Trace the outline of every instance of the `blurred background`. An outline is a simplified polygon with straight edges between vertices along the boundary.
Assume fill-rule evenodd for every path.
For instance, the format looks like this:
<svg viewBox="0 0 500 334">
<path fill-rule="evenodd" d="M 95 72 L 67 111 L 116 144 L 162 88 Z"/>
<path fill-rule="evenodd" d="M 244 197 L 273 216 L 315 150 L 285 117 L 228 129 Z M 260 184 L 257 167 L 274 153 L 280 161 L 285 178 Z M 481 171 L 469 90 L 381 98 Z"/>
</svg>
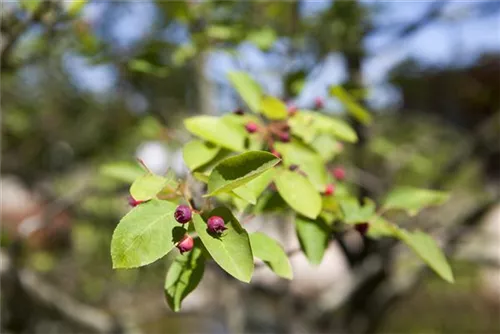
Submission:
<svg viewBox="0 0 500 334">
<path fill-rule="evenodd" d="M 6 0 L 1 3 L 1 142 L 1 333 L 500 333 L 500 2 L 496 1 L 184 1 L 110 1 Z M 181 178 L 186 172 L 179 149 L 189 138 L 182 127 L 183 118 L 197 114 L 224 114 L 242 105 L 227 79 L 228 71 L 246 70 L 270 93 L 302 108 L 312 108 L 319 97 L 324 103 L 326 112 L 345 115 L 341 104 L 329 95 L 329 85 L 344 85 L 371 110 L 374 120 L 368 128 L 351 119 L 361 138 L 357 145 L 348 145 L 338 163 L 345 166 L 349 182 L 358 187 L 359 193 L 378 199 L 395 184 L 444 189 L 452 193 L 449 203 L 412 218 L 394 217 L 398 222 L 430 231 L 448 254 L 457 280 L 452 286 L 429 272 L 398 244 L 361 239 L 358 234 L 343 235 L 343 248 L 333 241 L 320 267 L 311 267 L 300 253 L 292 256 L 295 278 L 292 282 L 276 279 L 262 266 L 249 286 L 229 278 L 216 266 L 210 267 L 198 289 L 184 301 L 182 313 L 171 313 L 163 299 L 163 280 L 170 257 L 136 270 L 112 270 L 109 249 L 112 231 L 122 215 L 128 211 L 128 184 L 141 172 L 134 159 L 141 157 L 153 172 L 164 173 L 169 167 Z M 283 216 L 263 216 L 257 224 L 278 236 L 287 250 L 297 243 L 292 231 L 283 224 Z"/>
</svg>

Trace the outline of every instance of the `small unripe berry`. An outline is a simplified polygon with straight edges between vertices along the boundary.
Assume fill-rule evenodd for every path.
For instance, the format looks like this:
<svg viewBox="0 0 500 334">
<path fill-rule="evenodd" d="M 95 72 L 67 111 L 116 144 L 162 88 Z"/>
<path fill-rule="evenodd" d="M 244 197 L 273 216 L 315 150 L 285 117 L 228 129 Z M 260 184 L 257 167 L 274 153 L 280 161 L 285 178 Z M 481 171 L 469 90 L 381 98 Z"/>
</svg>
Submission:
<svg viewBox="0 0 500 334">
<path fill-rule="evenodd" d="M 335 178 L 340 181 L 344 179 L 345 177 L 345 171 L 342 167 L 338 167 L 334 169 L 332 173 Z"/>
<path fill-rule="evenodd" d="M 292 171 L 294 171 L 298 169 L 299 167 L 298 165 L 294 164 L 293 164 L 289 166 L 289 170 Z"/>
<path fill-rule="evenodd" d="M 192 237 L 190 235 L 186 234 L 178 243 L 176 247 L 178 248 L 181 254 L 182 254 L 191 250 L 193 250 L 192 249 L 194 245 L 194 241 Z"/>
<path fill-rule="evenodd" d="M 298 109 L 294 104 L 289 104 L 288 107 L 288 112 L 289 116 L 293 116 L 297 113 Z"/>
<path fill-rule="evenodd" d="M 243 115 L 244 115 L 244 111 L 240 108 L 239 108 L 235 110 L 234 109 L 233 113 L 240 116 Z"/>
<path fill-rule="evenodd" d="M 246 129 L 248 133 L 254 133 L 258 131 L 258 125 L 256 123 L 252 122 L 248 122 L 245 126 L 245 130 Z"/>
<path fill-rule="evenodd" d="M 335 189 L 334 185 L 332 184 L 328 184 L 325 188 L 324 195 L 328 196 L 333 194 Z"/>
<path fill-rule="evenodd" d="M 316 97 L 314 101 L 314 107 L 316 110 L 321 109 L 325 108 L 324 107 L 324 103 L 322 98 L 320 97 Z"/>
<path fill-rule="evenodd" d="M 281 158 L 281 154 L 277 151 L 273 149 L 271 152 L 272 154 L 278 158 Z"/>
<path fill-rule="evenodd" d="M 222 217 L 217 216 L 213 216 L 208 219 L 207 224 L 208 230 L 210 233 L 219 234 L 226 230 L 225 223 Z"/>
<path fill-rule="evenodd" d="M 286 132 L 282 133 L 279 134 L 279 139 L 283 142 L 290 142 L 291 138 L 290 139 L 290 134 Z"/>
<path fill-rule="evenodd" d="M 356 231 L 357 231 L 362 235 L 364 236 L 367 232 L 369 227 L 369 223 L 358 223 L 360 224 L 356 224 L 355 227 Z"/>
<path fill-rule="evenodd" d="M 128 201 L 128 202 L 131 207 L 135 207 L 140 204 L 144 202 L 143 201 L 137 200 L 136 200 L 131 196 L 129 196 Z"/>
<path fill-rule="evenodd" d="M 190 221 L 192 217 L 192 212 L 190 207 L 186 205 L 179 205 L 176 209 L 174 213 L 174 217 L 176 221 L 182 224 L 184 224 Z"/>
</svg>

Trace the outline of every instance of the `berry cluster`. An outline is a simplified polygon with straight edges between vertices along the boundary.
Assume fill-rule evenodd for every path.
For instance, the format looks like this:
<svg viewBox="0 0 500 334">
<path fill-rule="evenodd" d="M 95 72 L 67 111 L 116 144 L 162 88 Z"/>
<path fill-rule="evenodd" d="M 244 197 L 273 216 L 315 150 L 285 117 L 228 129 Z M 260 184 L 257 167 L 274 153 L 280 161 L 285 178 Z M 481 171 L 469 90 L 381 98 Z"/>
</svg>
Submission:
<svg viewBox="0 0 500 334">
<path fill-rule="evenodd" d="M 216 235 L 220 235 L 223 231 L 227 229 L 223 218 L 218 216 L 211 216 L 207 222 L 207 229 L 210 234 Z M 192 210 L 189 206 L 185 205 L 179 205 L 176 209 L 174 213 L 174 217 L 176 221 L 183 225 L 191 221 L 192 217 Z M 181 253 L 191 251 L 194 245 L 194 240 L 188 233 L 177 243 L 177 247 Z"/>
</svg>

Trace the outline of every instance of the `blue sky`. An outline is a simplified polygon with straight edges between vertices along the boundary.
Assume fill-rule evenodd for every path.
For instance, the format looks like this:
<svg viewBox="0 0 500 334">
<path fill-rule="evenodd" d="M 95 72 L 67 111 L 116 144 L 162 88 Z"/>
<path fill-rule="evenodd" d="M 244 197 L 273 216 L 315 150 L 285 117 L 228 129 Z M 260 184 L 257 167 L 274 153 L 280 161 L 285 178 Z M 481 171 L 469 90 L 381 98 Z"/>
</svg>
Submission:
<svg viewBox="0 0 500 334">
<path fill-rule="evenodd" d="M 379 33 L 366 40 L 365 47 L 370 55 L 363 64 L 364 79 L 372 92 L 370 101 L 374 107 L 382 107 L 395 101 L 398 97 L 396 91 L 386 84 L 386 77 L 389 70 L 408 57 L 414 58 L 425 64 L 436 66 L 458 66 L 473 62 L 479 55 L 487 51 L 500 51 L 500 14 L 491 15 L 481 19 L 473 18 L 471 7 L 477 1 L 452 1 L 447 4 L 445 17 L 425 27 L 411 37 L 394 43 L 391 34 Z M 125 47 L 138 41 L 151 30 L 154 21 L 151 17 L 154 8 L 151 2 L 143 1 L 131 4 L 132 8 L 117 19 L 113 29 L 113 34 L 120 47 Z M 280 57 L 269 57 L 252 45 L 244 44 L 239 47 L 244 63 L 264 82 L 270 93 L 281 94 L 281 83 L 278 73 L 285 65 Z M 341 57 L 333 54 L 321 68 L 316 68 L 310 75 L 310 79 L 295 103 L 306 106 L 317 96 L 326 97 L 328 85 L 342 82 L 345 77 Z M 105 92 L 114 87 L 114 70 L 106 65 L 88 66 L 83 59 L 76 56 L 69 56 L 65 59 L 76 83 L 86 89 L 96 92 Z M 383 12 L 374 21 L 381 24 L 405 23 L 417 19 L 430 7 L 432 1 L 378 1 L 385 7 Z M 207 70 L 207 76 L 219 84 L 224 83 L 225 74 L 234 67 L 234 60 L 226 54 L 219 53 L 213 55 Z M 99 22 L 102 5 L 98 3 L 92 3 L 85 8 L 84 17 L 92 22 Z M 312 15 L 329 5 L 327 1 L 311 1 L 305 3 L 303 10 L 307 15 Z M 236 106 L 229 95 L 223 91 L 217 99 L 220 108 L 227 110 Z M 330 107 L 337 108 L 333 101 L 328 101 Z M 374 1 L 362 1 L 372 5 Z"/>
</svg>

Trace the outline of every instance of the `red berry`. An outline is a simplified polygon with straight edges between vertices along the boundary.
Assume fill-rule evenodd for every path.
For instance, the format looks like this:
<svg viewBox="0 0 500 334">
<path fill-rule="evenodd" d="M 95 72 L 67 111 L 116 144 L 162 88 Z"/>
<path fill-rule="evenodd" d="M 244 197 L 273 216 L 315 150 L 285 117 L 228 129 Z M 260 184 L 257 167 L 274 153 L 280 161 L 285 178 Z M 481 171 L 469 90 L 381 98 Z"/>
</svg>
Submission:
<svg viewBox="0 0 500 334">
<path fill-rule="evenodd" d="M 297 113 L 298 109 L 294 104 L 289 104 L 288 107 L 288 112 L 289 116 L 293 116 Z"/>
<path fill-rule="evenodd" d="M 345 177 L 345 171 L 342 167 L 338 167 L 334 169 L 332 173 L 335 178 L 340 181 L 344 179 Z"/>
<path fill-rule="evenodd" d="M 279 134 L 279 138 L 281 141 L 287 143 L 285 142 L 290 142 L 291 138 L 289 133 L 285 132 Z"/>
<path fill-rule="evenodd" d="M 182 254 L 191 250 L 193 250 L 192 249 L 194 245 L 194 241 L 192 237 L 190 235 L 186 234 L 178 243 L 176 247 L 178 248 L 181 254 Z"/>
<path fill-rule="evenodd" d="M 192 217 L 192 212 L 190 207 L 186 205 L 179 205 L 176 209 L 174 213 L 174 217 L 176 221 L 182 224 L 184 224 L 190 221 Z"/>
<path fill-rule="evenodd" d="M 258 131 L 258 125 L 256 123 L 252 122 L 248 122 L 245 126 L 245 129 L 250 133 L 254 133 Z"/>
<path fill-rule="evenodd" d="M 144 202 L 145 201 L 136 200 L 131 196 L 129 196 L 128 201 L 128 202 L 131 207 L 135 207 L 140 204 Z"/>
<path fill-rule="evenodd" d="M 364 236 L 367 232 L 369 227 L 369 223 L 358 223 L 360 224 L 356 224 L 355 227 L 356 231 L 357 231 L 362 235 Z"/>
<path fill-rule="evenodd" d="M 324 195 L 328 196 L 333 194 L 335 189 L 334 185 L 332 184 L 328 184 L 325 188 Z"/>
<path fill-rule="evenodd" d="M 321 109 L 325 108 L 324 107 L 324 103 L 322 98 L 320 97 L 316 97 L 314 101 L 314 107 L 316 110 Z"/>
<path fill-rule="evenodd" d="M 281 154 L 277 151 L 273 149 L 271 152 L 272 154 L 278 158 L 281 158 Z"/>
<path fill-rule="evenodd" d="M 207 222 L 208 230 L 211 233 L 219 234 L 226 230 L 225 223 L 222 217 L 217 216 L 213 216 L 209 218 Z"/>
</svg>

